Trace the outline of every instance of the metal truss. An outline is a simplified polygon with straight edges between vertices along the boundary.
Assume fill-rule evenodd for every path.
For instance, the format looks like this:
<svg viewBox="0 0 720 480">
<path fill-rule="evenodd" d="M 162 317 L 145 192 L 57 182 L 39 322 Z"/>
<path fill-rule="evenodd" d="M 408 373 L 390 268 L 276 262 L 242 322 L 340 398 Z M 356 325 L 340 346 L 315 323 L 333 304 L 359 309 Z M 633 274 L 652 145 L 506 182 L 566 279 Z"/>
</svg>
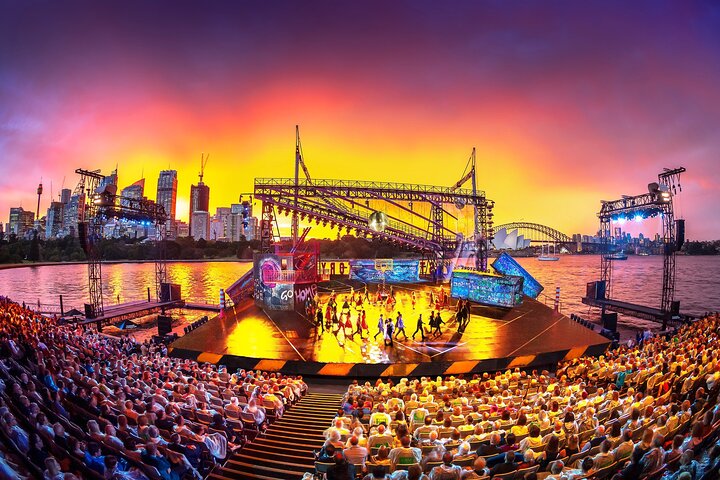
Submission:
<svg viewBox="0 0 720 480">
<path fill-rule="evenodd" d="M 686 172 L 685 168 L 681 167 L 676 169 L 666 169 L 658 175 L 658 184 L 653 185 L 657 190 L 635 196 L 625 196 L 619 200 L 603 201 L 601 209 L 599 213 L 601 242 L 603 246 L 601 257 L 601 280 L 606 280 L 606 288 L 607 298 L 611 298 L 612 289 L 612 261 L 607 256 L 611 251 L 611 221 L 620 216 L 631 217 L 637 215 L 650 216 L 661 215 L 662 221 L 663 256 L 663 277 L 661 305 L 660 309 L 669 317 L 674 300 L 675 276 L 675 257 L 677 246 L 675 235 L 675 223 L 673 207 L 673 193 L 677 193 L 678 186 L 682 190 L 679 182 L 681 173 Z M 667 195 L 663 197 L 657 187 L 661 187 Z M 664 329 L 668 319 L 664 320 Z"/>
<path fill-rule="evenodd" d="M 507 230 L 523 230 L 538 233 L 542 236 L 541 238 L 531 239 L 531 241 L 543 242 L 566 243 L 572 243 L 572 238 L 565 234 L 557 230 L 547 226 L 535 223 L 525 222 L 513 222 L 496 226 L 495 231 L 505 228 Z"/>
<path fill-rule="evenodd" d="M 104 309 L 102 290 L 102 272 L 101 253 L 99 249 L 99 243 L 102 238 L 102 229 L 105 222 L 111 218 L 150 222 L 155 225 L 157 237 L 157 248 L 155 264 L 156 299 L 160 299 L 161 284 L 167 282 L 165 244 L 167 215 L 162 205 L 157 204 L 151 200 L 123 197 L 111 192 L 97 192 L 98 187 L 104 176 L 100 174 L 99 170 L 93 171 L 77 169 L 76 173 L 80 174 L 81 178 L 75 190 L 75 194 L 80 195 L 78 219 L 79 224 L 85 223 L 87 227 L 85 252 L 88 260 L 88 280 L 90 303 L 93 309 L 92 314 L 96 317 L 102 316 Z"/>
<path fill-rule="evenodd" d="M 494 203 L 486 199 L 484 191 L 473 194 L 472 190 L 449 187 L 383 182 L 320 179 L 303 180 L 292 178 L 255 178 L 254 197 L 264 203 L 261 224 L 261 245 L 265 250 L 272 240 L 273 209 L 296 216 L 301 220 L 353 230 L 362 235 L 368 235 L 404 245 L 436 259 L 450 258 L 463 238 L 445 224 L 445 216 L 455 217 L 445 207 L 469 206 L 475 209 L 475 239 L 479 247 L 479 264 L 487 268 L 487 240 L 492 237 L 492 210 Z M 369 200 L 384 202 L 400 209 L 404 214 L 388 215 L 388 224 L 381 233 L 370 229 L 368 222 L 369 215 L 375 210 L 369 207 Z M 419 213 L 416 207 L 421 204 L 429 205 L 430 216 Z M 408 218 L 419 219 L 422 226 L 409 222 Z"/>
</svg>

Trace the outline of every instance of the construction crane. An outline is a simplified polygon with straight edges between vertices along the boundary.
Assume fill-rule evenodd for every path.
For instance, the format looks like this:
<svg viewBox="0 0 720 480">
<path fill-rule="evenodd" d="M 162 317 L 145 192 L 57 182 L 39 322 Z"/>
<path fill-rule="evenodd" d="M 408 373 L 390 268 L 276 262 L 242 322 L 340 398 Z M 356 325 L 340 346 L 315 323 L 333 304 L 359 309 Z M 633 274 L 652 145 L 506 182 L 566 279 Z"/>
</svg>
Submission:
<svg viewBox="0 0 720 480">
<path fill-rule="evenodd" d="M 209 158 L 209 154 L 205 155 L 204 153 L 201 153 L 201 168 L 199 174 L 199 183 L 202 184 L 203 182 L 204 170 Z"/>
</svg>

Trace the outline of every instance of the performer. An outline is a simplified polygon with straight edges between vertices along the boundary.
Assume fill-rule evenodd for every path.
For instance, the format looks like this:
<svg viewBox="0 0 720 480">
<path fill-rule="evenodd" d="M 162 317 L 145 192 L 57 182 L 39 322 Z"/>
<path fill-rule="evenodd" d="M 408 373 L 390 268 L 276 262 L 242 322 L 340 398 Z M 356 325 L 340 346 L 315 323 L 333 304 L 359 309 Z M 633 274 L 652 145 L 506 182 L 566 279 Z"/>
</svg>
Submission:
<svg viewBox="0 0 720 480">
<path fill-rule="evenodd" d="M 411 296 L 411 301 L 413 310 L 415 310 L 416 302 L 416 295 L 414 291 L 412 291 Z"/>
<path fill-rule="evenodd" d="M 394 326 L 391 317 L 387 317 L 385 325 L 385 329 L 386 333 L 384 339 L 384 345 L 387 346 L 389 341 L 389 346 L 394 346 L 393 343 L 393 334 Z"/>
<path fill-rule="evenodd" d="M 333 308 L 332 310 L 332 305 L 328 303 L 327 307 L 326 308 L 325 318 L 326 322 L 326 329 L 330 329 L 332 318 L 332 314 Z"/>
<path fill-rule="evenodd" d="M 382 314 L 381 314 L 379 318 L 377 326 L 378 326 L 378 332 L 374 335 L 373 339 L 375 340 L 376 339 L 378 335 L 385 335 L 385 321 Z"/>
<path fill-rule="evenodd" d="M 442 336 L 441 325 L 445 323 L 441 318 L 440 313 L 439 311 L 436 312 L 435 321 L 435 328 L 434 335 L 437 336 Z"/>
<path fill-rule="evenodd" d="M 342 324 L 343 328 L 343 332 L 346 337 L 348 336 L 347 333 L 348 328 L 350 331 L 350 337 L 352 338 L 354 334 L 353 330 L 353 326 L 351 321 L 351 317 L 349 311 L 348 311 L 345 322 Z"/>
<path fill-rule="evenodd" d="M 362 329 L 366 331 L 368 336 L 369 336 L 369 329 L 368 325 L 366 321 L 366 313 L 364 309 L 365 308 L 363 308 L 360 313 L 360 319 L 362 327 Z"/>
<path fill-rule="evenodd" d="M 402 332 L 406 340 L 408 339 L 407 335 L 405 331 L 405 327 L 403 319 L 401 312 L 398 312 L 395 327 L 396 332 L 395 335 L 396 340 L 401 332 Z"/>
<path fill-rule="evenodd" d="M 425 341 L 424 327 L 422 318 L 422 314 L 420 314 L 417 321 L 417 326 L 416 330 L 413 334 L 412 336 L 413 340 L 414 340 L 417 333 L 420 332 L 421 334 L 421 341 Z"/>
<path fill-rule="evenodd" d="M 324 320 L 323 316 L 322 311 L 319 307 L 317 310 L 316 321 L 316 325 L 320 330 L 320 331 L 321 336 L 324 332 Z"/>
<path fill-rule="evenodd" d="M 365 285 L 364 288 L 364 301 L 366 301 L 369 303 L 370 303 L 369 294 L 367 285 Z"/>
<path fill-rule="evenodd" d="M 356 324 L 356 333 L 360 335 L 360 338 L 362 341 L 363 337 L 362 316 L 362 312 L 358 310 L 358 314 Z"/>
</svg>

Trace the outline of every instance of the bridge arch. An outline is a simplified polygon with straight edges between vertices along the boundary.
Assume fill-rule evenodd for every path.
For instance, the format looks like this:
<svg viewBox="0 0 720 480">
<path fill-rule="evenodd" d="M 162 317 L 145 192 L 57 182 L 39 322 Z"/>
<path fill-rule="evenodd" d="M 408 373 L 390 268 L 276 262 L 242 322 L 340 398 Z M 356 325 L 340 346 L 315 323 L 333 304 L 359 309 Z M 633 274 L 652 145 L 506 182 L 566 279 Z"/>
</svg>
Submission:
<svg viewBox="0 0 720 480">
<path fill-rule="evenodd" d="M 494 230 L 498 231 L 504 228 L 509 232 L 513 230 L 518 230 L 518 233 L 535 243 L 572 243 L 572 238 L 565 234 L 557 230 L 547 226 L 535 223 L 527 222 L 513 222 L 494 226 Z"/>
</svg>

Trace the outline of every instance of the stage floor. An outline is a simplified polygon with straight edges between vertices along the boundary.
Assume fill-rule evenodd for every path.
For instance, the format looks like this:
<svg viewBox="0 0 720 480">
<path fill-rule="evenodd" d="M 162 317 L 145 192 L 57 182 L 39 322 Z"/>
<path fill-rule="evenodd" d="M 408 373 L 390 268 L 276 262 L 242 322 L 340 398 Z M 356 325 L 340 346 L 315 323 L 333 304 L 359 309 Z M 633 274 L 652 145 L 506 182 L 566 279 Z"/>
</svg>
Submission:
<svg viewBox="0 0 720 480">
<path fill-rule="evenodd" d="M 222 358 L 225 364 L 229 357 L 236 357 L 320 364 L 402 364 L 417 365 L 429 363 L 447 365 L 459 362 L 479 368 L 484 363 L 488 370 L 510 366 L 528 366 L 545 360 L 549 363 L 587 353 L 597 354 L 604 350 L 610 341 L 535 300 L 526 297 L 520 306 L 510 309 L 502 309 L 474 306 L 471 313 L 471 320 L 463 333 L 458 333 L 453 308 L 440 310 L 443 319 L 442 336 L 428 336 L 424 343 L 417 334 L 416 339 L 405 340 L 402 333 L 392 346 L 385 346 L 381 334 L 374 340 L 379 314 L 388 315 L 386 308 L 364 303 L 370 335 L 345 337 L 342 331 L 320 333 L 313 322 L 291 312 L 264 311 L 249 302 L 218 317 L 174 342 L 172 346 L 176 354 L 184 352 L 202 352 L 205 359 Z M 395 285 L 397 304 L 391 315 L 393 319 L 402 311 L 408 337 L 414 332 L 418 315 L 422 313 L 426 328 L 431 309 L 428 298 L 429 287 L 421 285 L 401 286 Z M 417 303 L 414 310 L 409 297 L 412 290 L 416 291 Z M 326 303 L 328 294 L 321 293 L 321 304 Z M 353 308 L 351 319 L 355 325 L 357 314 Z M 343 293 L 339 292 L 338 303 L 342 304 Z"/>
</svg>

